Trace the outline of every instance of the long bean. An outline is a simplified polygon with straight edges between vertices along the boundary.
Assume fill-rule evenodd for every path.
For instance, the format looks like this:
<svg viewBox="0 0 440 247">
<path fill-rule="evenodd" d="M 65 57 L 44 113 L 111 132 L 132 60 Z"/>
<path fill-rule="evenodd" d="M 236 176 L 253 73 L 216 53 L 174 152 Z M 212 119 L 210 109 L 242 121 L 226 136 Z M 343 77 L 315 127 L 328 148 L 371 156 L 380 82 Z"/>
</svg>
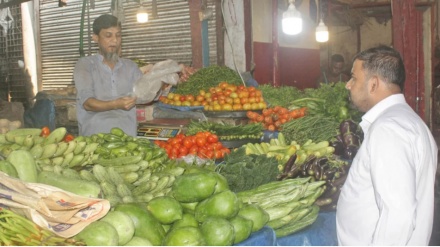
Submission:
<svg viewBox="0 0 440 247">
<path fill-rule="evenodd" d="M 327 117 L 320 115 L 307 115 L 304 117 L 300 118 L 284 123 L 282 127 L 281 133 L 283 133 L 287 142 L 295 141 L 301 145 L 310 139 L 314 141 L 319 141 L 330 140 L 337 135 L 339 124 L 335 119 L 331 117 Z"/>
<path fill-rule="evenodd" d="M 84 243 L 76 242 L 70 239 L 66 239 L 58 236 L 46 229 L 41 228 L 33 222 L 24 217 L 17 214 L 9 210 L 4 208 L 0 208 L 0 245 L 5 246 L 16 245 L 14 246 L 23 245 L 48 246 L 71 245 L 84 245 Z"/>
</svg>

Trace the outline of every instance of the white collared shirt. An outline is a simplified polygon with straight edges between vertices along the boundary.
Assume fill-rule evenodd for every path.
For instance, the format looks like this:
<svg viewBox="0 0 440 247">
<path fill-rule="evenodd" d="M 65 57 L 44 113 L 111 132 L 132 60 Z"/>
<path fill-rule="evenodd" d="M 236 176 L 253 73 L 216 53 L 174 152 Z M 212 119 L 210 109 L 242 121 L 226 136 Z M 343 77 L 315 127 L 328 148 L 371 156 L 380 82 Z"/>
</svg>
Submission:
<svg viewBox="0 0 440 247">
<path fill-rule="evenodd" d="M 356 156 L 353 161 L 338 201 L 336 215 L 338 240 L 340 245 L 428 245 L 432 230 L 434 210 L 434 185 L 437 166 L 437 145 L 429 129 L 423 121 L 406 102 L 402 93 L 388 97 L 377 104 L 364 115 L 360 124 L 364 133 L 364 140 Z"/>
</svg>

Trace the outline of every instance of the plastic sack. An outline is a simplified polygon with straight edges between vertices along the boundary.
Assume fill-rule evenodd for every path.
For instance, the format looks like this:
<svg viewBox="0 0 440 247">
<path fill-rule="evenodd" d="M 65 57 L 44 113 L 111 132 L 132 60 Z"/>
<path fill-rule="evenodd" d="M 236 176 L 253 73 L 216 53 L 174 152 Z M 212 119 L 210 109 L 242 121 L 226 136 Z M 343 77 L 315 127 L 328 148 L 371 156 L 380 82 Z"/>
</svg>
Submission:
<svg viewBox="0 0 440 247">
<path fill-rule="evenodd" d="M 137 81 L 135 82 L 133 91 L 137 98 L 136 104 L 145 104 L 153 101 L 156 97 L 161 88 L 163 83 L 174 85 L 178 83 L 179 79 L 179 75 L 177 73 L 181 71 L 182 67 L 176 62 L 168 59 L 157 63 L 145 74 Z"/>
<path fill-rule="evenodd" d="M 235 244 L 237 246 L 276 246 L 277 244 L 276 236 L 274 230 L 268 226 L 264 226 L 263 228 L 258 231 L 252 233 L 249 237 L 249 238 L 239 243 Z"/>
<path fill-rule="evenodd" d="M 338 245 L 336 229 L 336 212 L 320 212 L 316 221 L 311 225 L 300 231 L 288 236 L 277 238 L 277 245 L 280 246 L 336 246 Z"/>
<path fill-rule="evenodd" d="M 55 104 L 52 99 L 50 99 L 48 95 L 44 93 L 39 92 L 36 97 L 36 101 L 32 108 L 28 109 L 24 112 L 24 126 L 27 128 L 41 128 L 45 126 L 49 127 L 52 132 L 56 127 L 56 111 Z"/>
</svg>

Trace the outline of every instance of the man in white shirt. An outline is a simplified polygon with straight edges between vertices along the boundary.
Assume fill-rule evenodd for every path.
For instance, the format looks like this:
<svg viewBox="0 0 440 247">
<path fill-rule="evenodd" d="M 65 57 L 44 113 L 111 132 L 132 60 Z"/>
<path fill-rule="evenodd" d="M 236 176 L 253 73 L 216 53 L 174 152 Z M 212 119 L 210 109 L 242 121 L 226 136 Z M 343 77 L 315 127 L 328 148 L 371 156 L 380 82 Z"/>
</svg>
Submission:
<svg viewBox="0 0 440 247">
<path fill-rule="evenodd" d="M 434 185 L 437 166 L 437 148 L 436 143 L 429 129 L 423 121 L 406 102 L 403 93 L 405 78 L 405 68 L 400 54 L 395 50 L 386 46 L 378 46 L 364 51 L 355 56 L 351 79 L 347 82 L 346 87 L 350 92 L 351 101 L 361 111 L 365 113 L 360 124 L 364 133 L 364 140 L 358 152 L 353 161 L 346 181 L 342 188 L 338 203 L 336 216 L 338 241 L 340 245 L 428 245 L 432 231 L 434 210 Z"/>
</svg>

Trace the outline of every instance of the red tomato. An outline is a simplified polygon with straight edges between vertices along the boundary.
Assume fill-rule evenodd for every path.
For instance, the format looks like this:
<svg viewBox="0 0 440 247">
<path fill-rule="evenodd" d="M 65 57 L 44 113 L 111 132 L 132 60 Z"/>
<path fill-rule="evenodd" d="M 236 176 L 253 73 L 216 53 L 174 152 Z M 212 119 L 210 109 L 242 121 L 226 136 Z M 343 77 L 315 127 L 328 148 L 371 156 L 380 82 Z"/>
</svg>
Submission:
<svg viewBox="0 0 440 247">
<path fill-rule="evenodd" d="M 179 149 L 177 148 L 173 148 L 172 147 L 171 152 L 170 158 L 173 159 L 177 158 L 179 154 Z"/>
<path fill-rule="evenodd" d="M 67 134 L 64 138 L 63 140 L 66 142 L 69 142 L 75 139 L 75 137 L 71 134 Z"/>
<path fill-rule="evenodd" d="M 42 127 L 41 131 L 40 136 L 45 137 L 49 136 L 50 132 L 50 131 L 49 127 L 45 126 L 43 127 Z"/>
<path fill-rule="evenodd" d="M 223 153 L 223 155 L 229 154 L 231 151 L 231 150 L 225 147 L 222 149 L 221 148 L 221 152 Z"/>
<path fill-rule="evenodd" d="M 206 142 L 206 141 L 205 137 L 197 137 L 196 139 L 196 143 L 198 147 L 202 147 L 205 146 Z"/>
<path fill-rule="evenodd" d="M 183 146 L 184 146 L 189 149 L 190 148 L 193 146 L 193 142 L 192 141 L 190 138 L 185 138 L 183 141 Z"/>
<path fill-rule="evenodd" d="M 181 141 L 180 140 L 180 139 L 173 137 L 175 138 L 169 138 L 167 142 L 172 145 L 174 146 L 175 145 L 179 145 Z"/>
<path fill-rule="evenodd" d="M 213 151 L 215 146 L 210 143 L 207 143 L 205 147 L 206 147 L 207 150 L 209 150 Z"/>
<path fill-rule="evenodd" d="M 184 156 L 188 154 L 189 149 L 187 147 L 183 146 L 182 145 L 179 149 L 179 155 L 180 155 Z"/>
<path fill-rule="evenodd" d="M 224 157 L 223 153 L 219 150 L 214 150 L 214 158 L 217 159 L 222 159 Z"/>
<path fill-rule="evenodd" d="M 216 134 L 212 134 L 207 137 L 207 141 L 210 143 L 214 143 L 218 142 L 218 136 Z"/>
<path fill-rule="evenodd" d="M 221 150 L 223 147 L 224 149 L 224 147 L 221 142 L 218 142 L 210 144 L 213 146 L 214 150 Z"/>
<path fill-rule="evenodd" d="M 195 145 L 193 146 L 188 150 L 188 154 L 197 155 L 198 151 L 198 147 L 199 146 Z"/>
<path fill-rule="evenodd" d="M 160 140 L 154 140 L 154 144 L 160 147 L 163 147 L 161 146 L 163 142 Z"/>
<path fill-rule="evenodd" d="M 213 159 L 214 157 L 214 151 L 210 150 L 207 150 L 205 154 L 206 154 L 206 157 L 204 158 Z"/>
<path fill-rule="evenodd" d="M 206 154 L 207 150 L 201 149 L 203 150 L 199 150 L 197 154 L 197 156 L 203 159 L 207 158 L 206 157 Z"/>
</svg>

